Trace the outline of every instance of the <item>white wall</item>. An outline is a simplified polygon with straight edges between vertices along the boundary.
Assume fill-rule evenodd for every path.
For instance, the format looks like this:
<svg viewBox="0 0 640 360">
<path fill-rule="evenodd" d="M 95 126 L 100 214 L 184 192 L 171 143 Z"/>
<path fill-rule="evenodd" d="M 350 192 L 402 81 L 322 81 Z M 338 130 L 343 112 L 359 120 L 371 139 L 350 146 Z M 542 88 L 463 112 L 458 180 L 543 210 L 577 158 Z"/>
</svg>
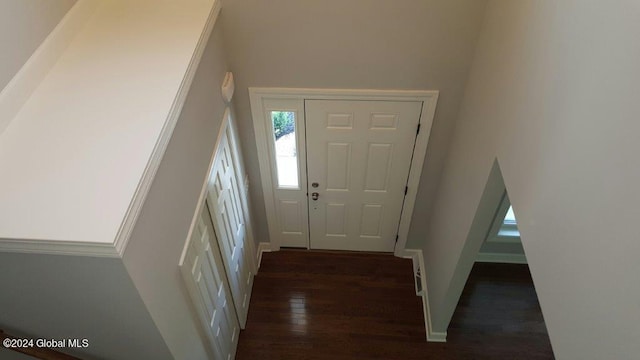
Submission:
<svg viewBox="0 0 640 360">
<path fill-rule="evenodd" d="M 140 215 L 124 255 L 124 262 L 140 294 L 172 353 L 175 359 L 188 360 L 198 360 L 213 357 L 207 355 L 199 323 L 192 313 L 191 305 L 178 265 L 189 228 L 205 178 L 225 108 L 219 90 L 227 70 L 220 22 L 218 21 L 211 35 L 175 129 Z"/>
<path fill-rule="evenodd" d="M 496 242 L 488 241 L 483 243 L 479 253 L 490 254 L 513 255 L 524 255 L 524 250 L 522 245 L 519 240 L 514 239 L 513 242 Z"/>
<path fill-rule="evenodd" d="M 119 359 L 128 360 L 151 359 L 172 359 L 171 355 L 135 288 L 120 259 L 54 255 L 0 253 L 0 273 L 2 277 L 2 289 L 0 293 L 0 328 L 13 335 L 52 339 L 85 338 L 89 340 L 89 347 L 85 349 L 61 349 L 66 353 L 88 360 L 95 359 Z M 0 354 L 1 359 L 22 358 L 2 348 Z"/>
<path fill-rule="evenodd" d="M 282 0 L 269 1 L 253 0 L 225 0 L 222 17 L 231 68 L 236 80 L 238 126 L 251 184 L 251 194 L 256 226 L 256 241 L 267 241 L 268 235 L 255 141 L 247 91 L 247 86 L 280 87 L 414 89 L 441 90 L 415 210 L 414 223 L 424 224 L 428 216 L 461 99 L 486 1 L 461 0 L 390 1 L 386 0 L 336 0 L 314 1 Z M 410 248 L 412 240 L 418 238 L 410 235 Z M 418 231 L 426 231 L 417 224 Z"/>
<path fill-rule="evenodd" d="M 13 335 L 55 339 L 72 338 L 88 338 L 90 348 L 78 350 L 66 349 L 62 351 L 87 359 L 140 359 L 144 358 L 169 359 L 171 355 L 128 275 L 121 260 L 71 256 L 0 253 L 0 271 L 3 281 L 0 297 L 0 328 Z M 0 5 L 0 89 L 4 88 L 11 79 L 74 4 L 76 0 L 1 0 Z M 28 357 L 0 348 L 0 359 L 22 359 Z"/>
<path fill-rule="evenodd" d="M 524 247 L 556 357 L 560 359 L 637 359 L 640 352 L 640 280 L 640 244 L 636 224 L 640 214 L 640 143 L 637 138 L 640 131 L 638 99 L 640 92 L 640 7 L 636 1 L 520 1 L 494 0 L 488 7 L 447 164 L 440 184 L 432 218 L 423 245 L 430 302 L 436 332 L 445 330 L 459 296 L 458 282 L 465 281 L 456 272 L 456 266 L 466 267 L 465 244 L 496 156 L 516 215 Z"/>
<path fill-rule="evenodd" d="M 513 237 L 498 236 L 498 234 L 504 223 L 506 213 L 510 205 L 507 193 L 505 197 L 500 205 L 499 209 L 492 221 L 490 229 L 483 242 L 476 261 L 480 260 L 485 262 L 515 261 L 526 261 L 523 247 L 519 236 Z"/>
<path fill-rule="evenodd" d="M 0 5 L 0 45 L 2 49 L 0 53 L 0 91 L 5 87 L 22 66 L 68 11 L 76 2 L 76 0 L 1 0 Z"/>
</svg>

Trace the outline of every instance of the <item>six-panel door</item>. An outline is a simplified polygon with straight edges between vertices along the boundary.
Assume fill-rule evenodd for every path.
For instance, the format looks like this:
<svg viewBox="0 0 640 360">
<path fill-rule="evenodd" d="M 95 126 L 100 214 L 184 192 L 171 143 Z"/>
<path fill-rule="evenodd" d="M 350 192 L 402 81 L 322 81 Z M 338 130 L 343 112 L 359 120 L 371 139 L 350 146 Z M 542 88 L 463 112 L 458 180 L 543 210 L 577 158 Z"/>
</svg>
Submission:
<svg viewBox="0 0 640 360">
<path fill-rule="evenodd" d="M 240 328 L 235 312 L 223 267 L 223 263 L 214 232 L 206 202 L 198 217 L 187 247 L 181 267 L 184 279 L 195 307 L 213 351 L 215 359 L 224 359 L 229 360 L 234 358 L 238 342 Z"/>
<path fill-rule="evenodd" d="M 254 255 L 249 251 L 250 247 L 247 243 L 247 226 L 240 196 L 240 186 L 235 169 L 238 165 L 230 145 L 232 135 L 231 128 L 226 123 L 221 133 L 210 176 L 208 188 L 208 198 L 210 202 L 211 215 L 223 256 L 224 265 L 228 276 L 232 294 L 240 325 L 244 328 L 246 322 L 254 274 L 254 270 L 251 261 Z"/>
<path fill-rule="evenodd" d="M 395 243 L 421 110 L 423 102 L 306 100 L 305 107 L 308 192 L 310 247 L 314 249 L 327 249 L 393 252 Z"/>
</svg>

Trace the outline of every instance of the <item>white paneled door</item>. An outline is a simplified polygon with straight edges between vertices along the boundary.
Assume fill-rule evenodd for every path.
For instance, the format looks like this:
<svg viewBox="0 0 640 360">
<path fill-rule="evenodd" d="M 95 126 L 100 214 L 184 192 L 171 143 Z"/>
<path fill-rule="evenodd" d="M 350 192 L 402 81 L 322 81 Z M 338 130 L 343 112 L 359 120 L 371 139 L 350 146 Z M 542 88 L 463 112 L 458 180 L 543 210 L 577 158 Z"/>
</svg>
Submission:
<svg viewBox="0 0 640 360">
<path fill-rule="evenodd" d="M 240 325 L 244 328 L 247 317 L 255 269 L 253 262 L 255 256 L 250 243 L 254 240 L 249 238 L 246 217 L 246 213 L 243 208 L 242 191 L 238 172 L 239 164 L 239 158 L 233 146 L 234 138 L 229 118 L 227 118 L 222 126 L 208 185 L 208 194 L 211 216 L 222 253 L 223 261 L 230 285 L 232 294 Z"/>
<path fill-rule="evenodd" d="M 422 107 L 422 102 L 315 100 L 306 100 L 305 105 L 308 194 L 310 248 L 390 252 L 394 250 L 416 135 Z"/>
<path fill-rule="evenodd" d="M 229 360 L 234 358 L 238 342 L 240 328 L 235 312 L 227 282 L 220 252 L 215 236 L 208 208 L 206 202 L 196 220 L 191 236 L 188 241 L 181 263 L 182 274 L 195 307 L 213 351 L 215 359 L 224 359 Z"/>
</svg>

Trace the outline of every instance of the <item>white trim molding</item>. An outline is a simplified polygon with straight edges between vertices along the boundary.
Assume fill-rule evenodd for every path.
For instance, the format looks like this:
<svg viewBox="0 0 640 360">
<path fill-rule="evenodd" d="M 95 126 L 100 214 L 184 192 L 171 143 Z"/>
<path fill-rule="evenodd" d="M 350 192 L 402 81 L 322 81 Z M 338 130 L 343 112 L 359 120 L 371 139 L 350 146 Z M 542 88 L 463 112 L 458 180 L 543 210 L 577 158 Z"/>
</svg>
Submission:
<svg viewBox="0 0 640 360">
<path fill-rule="evenodd" d="M 205 49 L 221 9 L 221 0 L 214 0 L 201 32 L 193 34 L 199 36 L 198 41 L 191 54 L 187 53 L 190 59 L 172 101 L 171 106 L 130 202 L 112 242 L 74 241 L 17 238 L 0 238 L 0 251 L 28 253 L 55 254 L 121 258 L 124 252 L 167 147 L 179 117 Z M 4 128 L 4 119 L 11 119 L 20 109 L 28 99 L 30 94 L 38 87 L 40 82 L 45 81 L 47 74 L 64 53 L 67 47 L 90 17 L 100 15 L 99 1 L 80 0 L 75 5 L 4 90 L 0 94 L 0 134 Z"/>
<path fill-rule="evenodd" d="M 477 257 L 475 261 L 485 263 L 497 263 L 520 264 L 527 264 L 527 260 L 525 254 L 519 254 L 497 253 L 478 253 Z"/>
<path fill-rule="evenodd" d="M 62 255 L 68 255 L 115 258 L 120 257 L 113 245 L 108 243 L 79 242 L 73 241 L 53 241 L 33 239 L 0 239 L 0 251 L 10 253 L 24 253 L 39 254 Z"/>
<path fill-rule="evenodd" d="M 271 243 L 267 242 L 260 242 L 258 245 L 257 256 L 256 254 L 257 260 L 257 267 L 259 270 L 261 263 L 262 257 L 264 252 L 272 252 Z"/>
<path fill-rule="evenodd" d="M 168 116 L 140 182 L 136 190 L 132 201 L 116 237 L 114 245 L 120 257 L 122 257 L 134 227 L 152 183 L 154 179 L 184 105 L 189 91 L 208 41 L 221 9 L 221 0 L 214 3 L 203 31 L 192 56 L 191 60 L 173 103 Z"/>
<path fill-rule="evenodd" d="M 431 321 L 432 316 L 431 316 L 425 272 L 425 267 L 423 253 L 421 249 L 405 249 L 397 256 L 413 260 L 414 278 L 419 280 L 421 284 L 421 291 L 416 294 L 422 298 L 424 319 L 426 334 L 426 340 L 429 342 L 446 342 L 447 332 L 437 332 L 433 331 Z M 418 270 L 420 273 L 418 276 Z"/>
<path fill-rule="evenodd" d="M 258 152 L 259 162 L 265 206 L 272 250 L 277 252 L 280 248 L 276 227 L 277 221 L 274 193 L 268 156 L 267 130 L 262 119 L 264 101 L 268 99 L 289 100 L 297 100 L 301 101 L 317 99 L 328 100 L 410 101 L 417 101 L 422 102 L 422 109 L 419 122 L 421 131 L 417 135 L 407 183 L 408 189 L 402 209 L 398 232 L 398 238 L 394 252 L 395 256 L 401 257 L 405 248 L 418 189 L 420 177 L 422 173 L 428 142 L 439 94 L 438 90 L 385 90 L 363 89 L 321 89 L 299 88 L 266 88 L 250 87 L 249 91 L 254 130 Z"/>
</svg>

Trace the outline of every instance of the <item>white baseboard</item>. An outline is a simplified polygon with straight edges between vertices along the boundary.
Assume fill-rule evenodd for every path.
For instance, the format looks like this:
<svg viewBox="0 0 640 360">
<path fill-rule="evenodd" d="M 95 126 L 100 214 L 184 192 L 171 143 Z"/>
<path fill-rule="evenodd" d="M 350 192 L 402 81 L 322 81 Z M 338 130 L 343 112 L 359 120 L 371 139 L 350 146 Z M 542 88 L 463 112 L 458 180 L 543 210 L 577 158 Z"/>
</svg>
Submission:
<svg viewBox="0 0 640 360">
<path fill-rule="evenodd" d="M 422 298 L 424 319 L 426 332 L 426 338 L 428 342 L 446 342 L 447 332 L 436 332 L 432 330 L 431 317 L 425 273 L 425 268 L 422 250 L 416 249 L 405 249 L 403 252 L 401 257 L 406 258 L 410 258 L 413 262 L 414 278 L 418 278 L 418 268 L 420 271 L 420 276 L 421 292 L 416 287 L 416 294 Z"/>
<path fill-rule="evenodd" d="M 427 334 L 427 341 L 430 342 L 438 342 L 443 343 L 447 342 L 447 332 L 437 332 L 431 331 L 431 332 Z"/>
<path fill-rule="evenodd" d="M 499 263 L 522 264 L 527 264 L 527 260 L 525 254 L 515 254 L 493 253 L 479 253 L 475 261 L 477 262 L 490 263 Z"/>
<path fill-rule="evenodd" d="M 258 244 L 257 255 L 257 264 L 258 270 L 260 267 L 263 253 L 266 252 L 270 252 L 272 251 L 270 242 L 261 242 Z"/>
</svg>

